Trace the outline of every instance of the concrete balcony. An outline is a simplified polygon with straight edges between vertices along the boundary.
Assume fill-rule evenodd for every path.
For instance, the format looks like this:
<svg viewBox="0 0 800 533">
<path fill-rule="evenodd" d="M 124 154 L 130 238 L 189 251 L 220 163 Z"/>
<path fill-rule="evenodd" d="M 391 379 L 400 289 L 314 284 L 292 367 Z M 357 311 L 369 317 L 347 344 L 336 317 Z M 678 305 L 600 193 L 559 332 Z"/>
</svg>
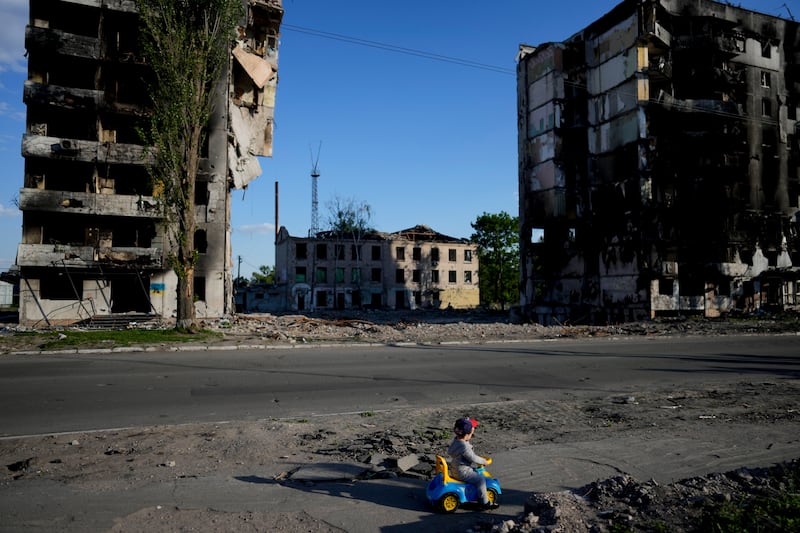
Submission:
<svg viewBox="0 0 800 533">
<path fill-rule="evenodd" d="M 120 143 L 91 141 L 32 135 L 27 134 L 23 136 L 22 153 L 23 157 L 33 157 L 93 163 L 101 163 L 139 165 L 151 164 L 154 160 L 152 150 L 140 145 Z"/>
<path fill-rule="evenodd" d="M 95 267 L 137 270 L 141 269 L 158 270 L 163 267 L 163 254 L 161 248 L 109 247 L 78 246 L 55 244 L 19 244 L 17 255 L 17 264 L 21 267 L 60 267 L 90 269 Z"/>
<path fill-rule="evenodd" d="M 22 188 L 19 194 L 19 208 L 23 211 L 32 211 L 73 214 L 130 217 L 153 219 L 162 219 L 159 202 L 156 198 L 149 196 L 142 196 L 86 193 Z"/>
</svg>

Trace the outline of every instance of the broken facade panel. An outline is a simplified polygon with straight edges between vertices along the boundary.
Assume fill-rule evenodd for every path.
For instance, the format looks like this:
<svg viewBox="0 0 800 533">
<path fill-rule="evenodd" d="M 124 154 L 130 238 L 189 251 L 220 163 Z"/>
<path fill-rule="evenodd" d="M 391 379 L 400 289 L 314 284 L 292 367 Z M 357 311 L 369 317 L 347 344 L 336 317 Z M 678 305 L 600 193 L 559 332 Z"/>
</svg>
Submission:
<svg viewBox="0 0 800 533">
<path fill-rule="evenodd" d="M 795 22 L 707 0 L 625 0 L 595 22 L 563 42 L 520 47 L 518 66 L 521 301 L 523 309 L 540 322 L 575 320 L 595 323 L 694 313 L 712 317 L 735 312 L 800 308 L 799 163 L 796 131 L 800 67 L 800 33 Z"/>
<path fill-rule="evenodd" d="M 467 240 L 442 235 L 423 224 L 394 233 L 369 232 L 359 236 L 341 236 L 331 232 L 322 232 L 310 237 L 294 237 L 282 226 L 276 238 L 276 287 L 283 296 L 282 310 L 302 311 L 309 310 L 372 308 L 411 309 L 469 309 L 479 306 L 479 267 L 476 246 Z"/>
<path fill-rule="evenodd" d="M 145 126 L 148 114 L 147 81 L 151 72 L 138 50 L 137 13 L 133 0 L 30 0 L 30 22 L 26 30 L 28 77 L 24 90 L 28 126 L 21 145 L 26 169 L 18 204 L 23 213 L 22 239 L 18 248 L 16 267 L 20 275 L 20 322 L 28 325 L 70 323 L 116 313 L 143 313 L 169 319 L 175 317 L 177 279 L 165 259 L 171 251 L 158 197 L 146 168 L 153 155 L 143 143 L 137 130 Z M 232 267 L 230 243 L 230 189 L 244 187 L 262 172 L 256 156 L 271 155 L 278 54 L 278 33 L 283 13 L 280 0 L 246 0 L 246 19 L 241 23 L 224 79 L 219 85 L 216 106 L 228 112 L 213 113 L 195 196 L 198 226 L 193 240 L 199 255 L 195 274 L 196 316 L 217 317 L 233 312 Z"/>
</svg>

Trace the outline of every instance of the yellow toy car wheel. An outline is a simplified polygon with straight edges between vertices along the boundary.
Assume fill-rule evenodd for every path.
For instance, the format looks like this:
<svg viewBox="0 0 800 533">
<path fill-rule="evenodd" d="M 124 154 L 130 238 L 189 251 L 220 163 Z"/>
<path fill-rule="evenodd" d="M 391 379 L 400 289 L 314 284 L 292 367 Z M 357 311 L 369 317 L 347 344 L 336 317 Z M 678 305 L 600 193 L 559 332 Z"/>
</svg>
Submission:
<svg viewBox="0 0 800 533">
<path fill-rule="evenodd" d="M 436 507 L 438 511 L 445 513 L 454 513 L 458 509 L 460 501 L 456 493 L 445 493 L 436 503 Z"/>
</svg>

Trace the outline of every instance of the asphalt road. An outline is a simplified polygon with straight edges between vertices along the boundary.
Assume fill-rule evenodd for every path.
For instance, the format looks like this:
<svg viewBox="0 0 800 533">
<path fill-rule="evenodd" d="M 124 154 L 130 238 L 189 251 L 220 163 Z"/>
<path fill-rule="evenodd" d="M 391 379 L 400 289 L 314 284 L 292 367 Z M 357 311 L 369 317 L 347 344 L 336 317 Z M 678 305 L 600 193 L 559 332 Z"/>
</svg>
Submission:
<svg viewBox="0 0 800 533">
<path fill-rule="evenodd" d="M 672 338 L 614 338 L 475 345 L 269 349 L 260 351 L 136 352 L 0 356 L 0 438 L 136 426 L 236 420 L 327 416 L 338 413 L 479 404 L 487 399 L 544 400 L 562 397 L 596 397 L 654 388 L 705 386 L 744 381 L 760 382 L 800 378 L 800 335 Z M 152 484 L 120 494 L 99 492 L 88 495 L 58 482 L 30 479 L 23 487 L 6 482 L 0 500 L 0 531 L 52 531 L 55 522 L 61 531 L 104 531 L 118 518 L 139 509 L 165 504 L 182 509 L 215 509 L 230 512 L 267 508 L 286 513 L 306 511 L 349 533 L 423 531 L 462 532 L 474 524 L 475 514 L 435 515 L 424 500 L 425 481 L 404 478 L 347 484 L 321 481 L 284 485 L 261 477 L 245 480 L 213 475 L 178 479 L 171 483 Z M 497 453 L 492 471 L 503 483 L 502 508 L 492 513 L 494 519 L 514 519 L 521 513 L 527 494 L 573 488 L 626 471 L 641 480 L 656 479 L 665 483 L 691 476 L 797 458 L 797 430 L 785 425 L 743 438 L 748 427 L 729 427 L 724 434 L 674 435 L 656 439 L 629 437 L 552 444 L 544 443 Z M 24 526 L 3 519 L 11 514 L 24 519 Z"/>
<path fill-rule="evenodd" d="M 666 338 L 610 338 L 574 341 L 564 340 L 505 344 L 377 347 L 293 348 L 250 351 L 132 352 L 85 354 L 9 355 L 0 357 L 0 437 L 128 427 L 143 425 L 323 416 L 332 414 L 479 403 L 486 398 L 549 399 L 568 391 L 573 394 L 622 393 L 652 383 L 712 383 L 716 380 L 800 377 L 800 335 Z"/>
</svg>

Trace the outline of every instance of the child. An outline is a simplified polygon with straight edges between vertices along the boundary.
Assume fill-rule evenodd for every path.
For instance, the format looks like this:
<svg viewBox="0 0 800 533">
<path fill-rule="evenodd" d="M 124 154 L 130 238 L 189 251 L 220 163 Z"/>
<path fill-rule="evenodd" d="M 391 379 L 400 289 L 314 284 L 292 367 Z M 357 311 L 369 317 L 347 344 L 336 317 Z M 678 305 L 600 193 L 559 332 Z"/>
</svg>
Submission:
<svg viewBox="0 0 800 533">
<path fill-rule="evenodd" d="M 455 422 L 454 427 L 455 438 L 449 447 L 447 452 L 450 457 L 450 464 L 449 469 L 452 476 L 461 481 L 475 485 L 480 491 L 482 507 L 485 511 L 498 508 L 499 504 L 489 501 L 486 488 L 486 477 L 472 469 L 474 465 L 487 465 L 491 463 L 491 459 L 481 457 L 476 455 L 470 442 L 475 429 L 478 425 L 478 421 L 468 418 L 460 418 Z"/>
</svg>

